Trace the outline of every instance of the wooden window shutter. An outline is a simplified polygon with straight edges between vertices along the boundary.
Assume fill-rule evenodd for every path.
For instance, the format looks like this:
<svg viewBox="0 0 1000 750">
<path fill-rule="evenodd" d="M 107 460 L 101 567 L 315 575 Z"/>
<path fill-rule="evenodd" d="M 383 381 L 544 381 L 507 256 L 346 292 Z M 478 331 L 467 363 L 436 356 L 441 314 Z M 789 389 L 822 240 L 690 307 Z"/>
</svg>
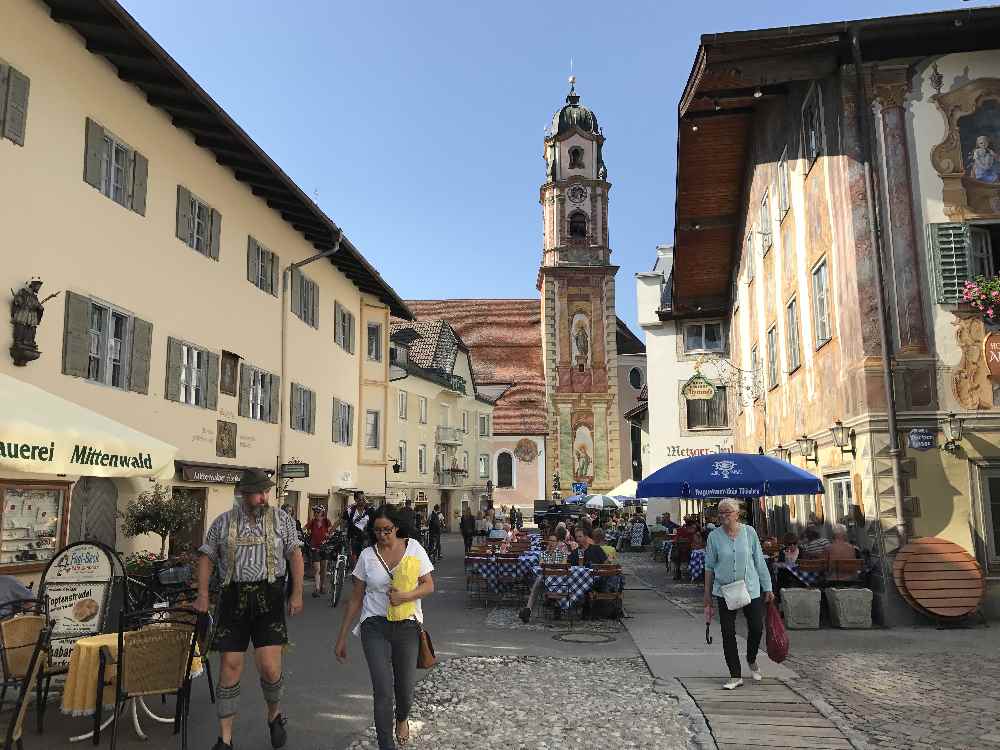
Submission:
<svg viewBox="0 0 1000 750">
<path fill-rule="evenodd" d="M 271 286 L 270 291 L 273 296 L 278 297 L 280 293 L 280 259 L 277 253 L 268 252 L 268 258 L 270 265 L 270 276 Z"/>
<path fill-rule="evenodd" d="M 302 278 L 301 273 L 298 268 L 293 268 L 291 274 L 291 287 L 290 291 L 291 303 L 291 311 L 300 318 L 303 318 L 302 307 Z"/>
<path fill-rule="evenodd" d="M 280 411 L 281 381 L 280 377 L 275 375 L 269 375 L 270 381 L 270 407 L 269 422 L 275 424 L 279 422 Z"/>
<path fill-rule="evenodd" d="M 339 439 L 340 411 L 339 406 L 340 402 L 338 398 L 333 398 L 332 403 L 332 442 L 339 443 Z"/>
<path fill-rule="evenodd" d="M 250 369 L 245 363 L 240 363 L 239 368 L 238 411 L 239 416 L 246 417 L 250 417 L 250 396 L 251 384 Z"/>
<path fill-rule="evenodd" d="M 65 305 L 63 356 L 63 373 L 75 377 L 86 377 L 88 372 L 90 344 L 90 335 L 89 331 L 91 302 L 88 297 L 67 291 Z"/>
<path fill-rule="evenodd" d="M 257 242 L 252 236 L 248 236 L 247 255 L 247 279 L 256 286 L 258 283 L 258 263 Z"/>
<path fill-rule="evenodd" d="M 292 383 L 290 389 L 290 396 L 289 421 L 289 427 L 296 428 L 298 419 L 300 414 L 300 399 L 299 395 L 302 389 L 298 384 Z"/>
<path fill-rule="evenodd" d="M 205 407 L 210 410 L 217 409 L 219 389 L 220 361 L 220 355 L 214 352 L 206 352 L 207 361 L 206 366 L 206 387 L 204 391 Z"/>
<path fill-rule="evenodd" d="M 317 282 L 310 282 L 312 287 L 311 304 L 311 318 L 310 322 L 313 327 L 319 329 L 319 318 L 318 314 L 319 304 L 319 287 Z"/>
<path fill-rule="evenodd" d="M 104 128 L 93 120 L 86 118 L 84 180 L 90 185 L 100 190 L 102 185 L 102 177 L 103 165 L 106 158 L 107 147 Z"/>
<path fill-rule="evenodd" d="M 131 206 L 132 210 L 145 217 L 147 196 L 148 172 L 148 160 L 140 153 L 134 151 L 133 180 Z"/>
<path fill-rule="evenodd" d="M 210 230 L 210 235 L 209 256 L 215 260 L 219 260 L 221 236 L 221 213 L 214 209 L 210 209 L 210 216 L 211 225 Z"/>
<path fill-rule="evenodd" d="M 10 66 L 8 70 L 4 113 L 0 119 L 3 123 L 3 136 L 20 146 L 24 146 L 30 84 L 29 78 Z M 0 86 L 0 92 L 4 91 Z"/>
<path fill-rule="evenodd" d="M 352 313 L 348 312 L 346 315 L 348 342 L 348 350 L 351 354 L 355 354 L 355 320 Z"/>
<path fill-rule="evenodd" d="M 167 345 L 166 370 L 165 383 L 165 398 L 169 400 L 176 401 L 180 401 L 180 379 L 182 363 L 182 342 L 168 336 Z"/>
<path fill-rule="evenodd" d="M 335 315 L 334 322 L 335 327 L 334 332 L 335 343 L 342 346 L 343 344 L 342 334 L 341 307 L 339 303 L 335 301 L 335 307 L 334 311 Z"/>
<path fill-rule="evenodd" d="M 946 303 L 955 304 L 961 301 L 965 281 L 969 280 L 972 266 L 969 257 L 970 238 L 968 225 L 963 223 L 947 222 L 928 225 L 929 240 L 928 245 L 932 255 L 930 266 L 935 277 L 935 287 L 938 303 Z"/>
<path fill-rule="evenodd" d="M 177 190 L 176 227 L 176 237 L 186 244 L 191 244 L 193 222 L 193 218 L 191 204 L 191 193 L 184 187 L 178 184 Z"/>
<path fill-rule="evenodd" d="M 137 318 L 133 319 L 133 336 L 129 367 L 129 390 L 143 394 L 148 394 L 153 325 L 149 322 Z"/>
<path fill-rule="evenodd" d="M 308 424 L 308 432 L 311 434 L 315 434 L 316 405 L 315 393 L 311 390 L 307 391 L 309 399 Z"/>
<path fill-rule="evenodd" d="M 353 445 L 354 431 L 354 406 L 348 403 L 346 411 L 346 417 L 348 421 L 347 433 L 348 437 L 347 444 L 349 446 Z"/>
<path fill-rule="evenodd" d="M 7 84 L 11 68 L 10 66 L 0 61 L 0 127 L 1 129 L 4 121 L 6 106 L 6 98 L 5 93 L 7 90 Z"/>
</svg>

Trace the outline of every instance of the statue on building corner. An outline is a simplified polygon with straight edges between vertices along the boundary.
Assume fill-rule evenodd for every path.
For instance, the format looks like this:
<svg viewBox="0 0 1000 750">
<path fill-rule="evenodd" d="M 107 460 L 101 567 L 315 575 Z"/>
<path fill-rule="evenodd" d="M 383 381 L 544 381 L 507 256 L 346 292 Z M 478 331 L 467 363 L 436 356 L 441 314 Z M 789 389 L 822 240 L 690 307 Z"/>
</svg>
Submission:
<svg viewBox="0 0 1000 750">
<path fill-rule="evenodd" d="M 39 300 L 38 293 L 43 283 L 39 277 L 32 277 L 17 293 L 12 290 L 11 319 L 13 326 L 13 343 L 10 349 L 10 354 L 16 366 L 23 366 L 39 358 L 41 354 L 36 343 L 36 330 L 42 319 L 44 312 L 44 303 L 57 296 L 59 292 L 50 295 L 43 300 Z"/>
</svg>

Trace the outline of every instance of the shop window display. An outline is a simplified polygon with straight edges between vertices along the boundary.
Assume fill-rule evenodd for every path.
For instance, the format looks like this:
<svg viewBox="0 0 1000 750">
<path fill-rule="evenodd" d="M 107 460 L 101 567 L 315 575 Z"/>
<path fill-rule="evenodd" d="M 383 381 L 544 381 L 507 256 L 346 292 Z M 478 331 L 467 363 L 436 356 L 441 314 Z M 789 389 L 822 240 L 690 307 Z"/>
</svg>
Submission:
<svg viewBox="0 0 1000 750">
<path fill-rule="evenodd" d="M 2 518 L 2 539 L 0 543 L 0 565 L 43 563 L 52 558 L 58 548 L 61 531 L 64 493 L 61 489 L 18 486 L 0 486 L 0 495 L 3 499 Z"/>
</svg>

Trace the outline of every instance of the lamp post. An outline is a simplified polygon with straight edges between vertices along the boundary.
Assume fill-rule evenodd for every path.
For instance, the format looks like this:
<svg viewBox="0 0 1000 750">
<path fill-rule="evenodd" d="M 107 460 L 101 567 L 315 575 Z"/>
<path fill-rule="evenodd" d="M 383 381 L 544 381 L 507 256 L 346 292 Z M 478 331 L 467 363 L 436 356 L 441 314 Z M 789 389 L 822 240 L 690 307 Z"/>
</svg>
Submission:
<svg viewBox="0 0 1000 750">
<path fill-rule="evenodd" d="M 849 454 L 853 457 L 856 457 L 856 434 L 853 428 L 849 429 L 845 427 L 841 421 L 837 420 L 831 428 L 832 437 L 835 445 L 840 448 L 843 454 Z"/>
<path fill-rule="evenodd" d="M 388 491 L 388 483 L 387 474 L 389 465 L 387 461 L 384 465 L 384 494 L 385 502 L 387 505 L 389 500 Z M 392 469 L 395 475 L 400 472 L 401 468 L 400 464 L 398 460 L 394 460 L 392 464 Z"/>
<path fill-rule="evenodd" d="M 958 451 L 958 444 L 961 440 L 963 435 L 964 423 L 962 418 L 957 416 L 952 412 L 947 415 L 944 425 L 944 433 L 947 440 L 943 447 L 947 452 L 954 453 Z"/>
<path fill-rule="evenodd" d="M 806 463 L 818 464 L 818 450 L 817 441 L 810 439 L 807 435 L 802 435 L 797 441 L 800 454 L 805 457 Z"/>
</svg>

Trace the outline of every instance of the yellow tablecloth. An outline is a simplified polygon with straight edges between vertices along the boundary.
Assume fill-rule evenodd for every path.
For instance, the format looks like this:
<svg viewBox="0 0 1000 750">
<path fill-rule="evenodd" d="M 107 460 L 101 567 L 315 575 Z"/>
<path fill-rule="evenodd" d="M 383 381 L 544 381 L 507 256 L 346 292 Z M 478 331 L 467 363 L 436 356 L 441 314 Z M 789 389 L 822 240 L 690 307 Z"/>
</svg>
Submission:
<svg viewBox="0 0 1000 750">
<path fill-rule="evenodd" d="M 101 647 L 108 646 L 113 658 L 117 657 L 118 639 L 117 632 L 80 638 L 74 645 L 64 686 L 62 701 L 62 712 L 75 716 L 88 716 L 94 713 L 97 688 L 97 677 L 99 669 L 99 655 Z M 116 673 L 114 665 L 107 665 L 105 678 L 110 684 L 104 689 L 103 702 L 104 707 L 113 707 L 115 701 L 114 692 L 114 685 Z M 199 676 L 204 670 L 200 656 L 195 656 L 192 666 L 192 676 Z"/>
</svg>

